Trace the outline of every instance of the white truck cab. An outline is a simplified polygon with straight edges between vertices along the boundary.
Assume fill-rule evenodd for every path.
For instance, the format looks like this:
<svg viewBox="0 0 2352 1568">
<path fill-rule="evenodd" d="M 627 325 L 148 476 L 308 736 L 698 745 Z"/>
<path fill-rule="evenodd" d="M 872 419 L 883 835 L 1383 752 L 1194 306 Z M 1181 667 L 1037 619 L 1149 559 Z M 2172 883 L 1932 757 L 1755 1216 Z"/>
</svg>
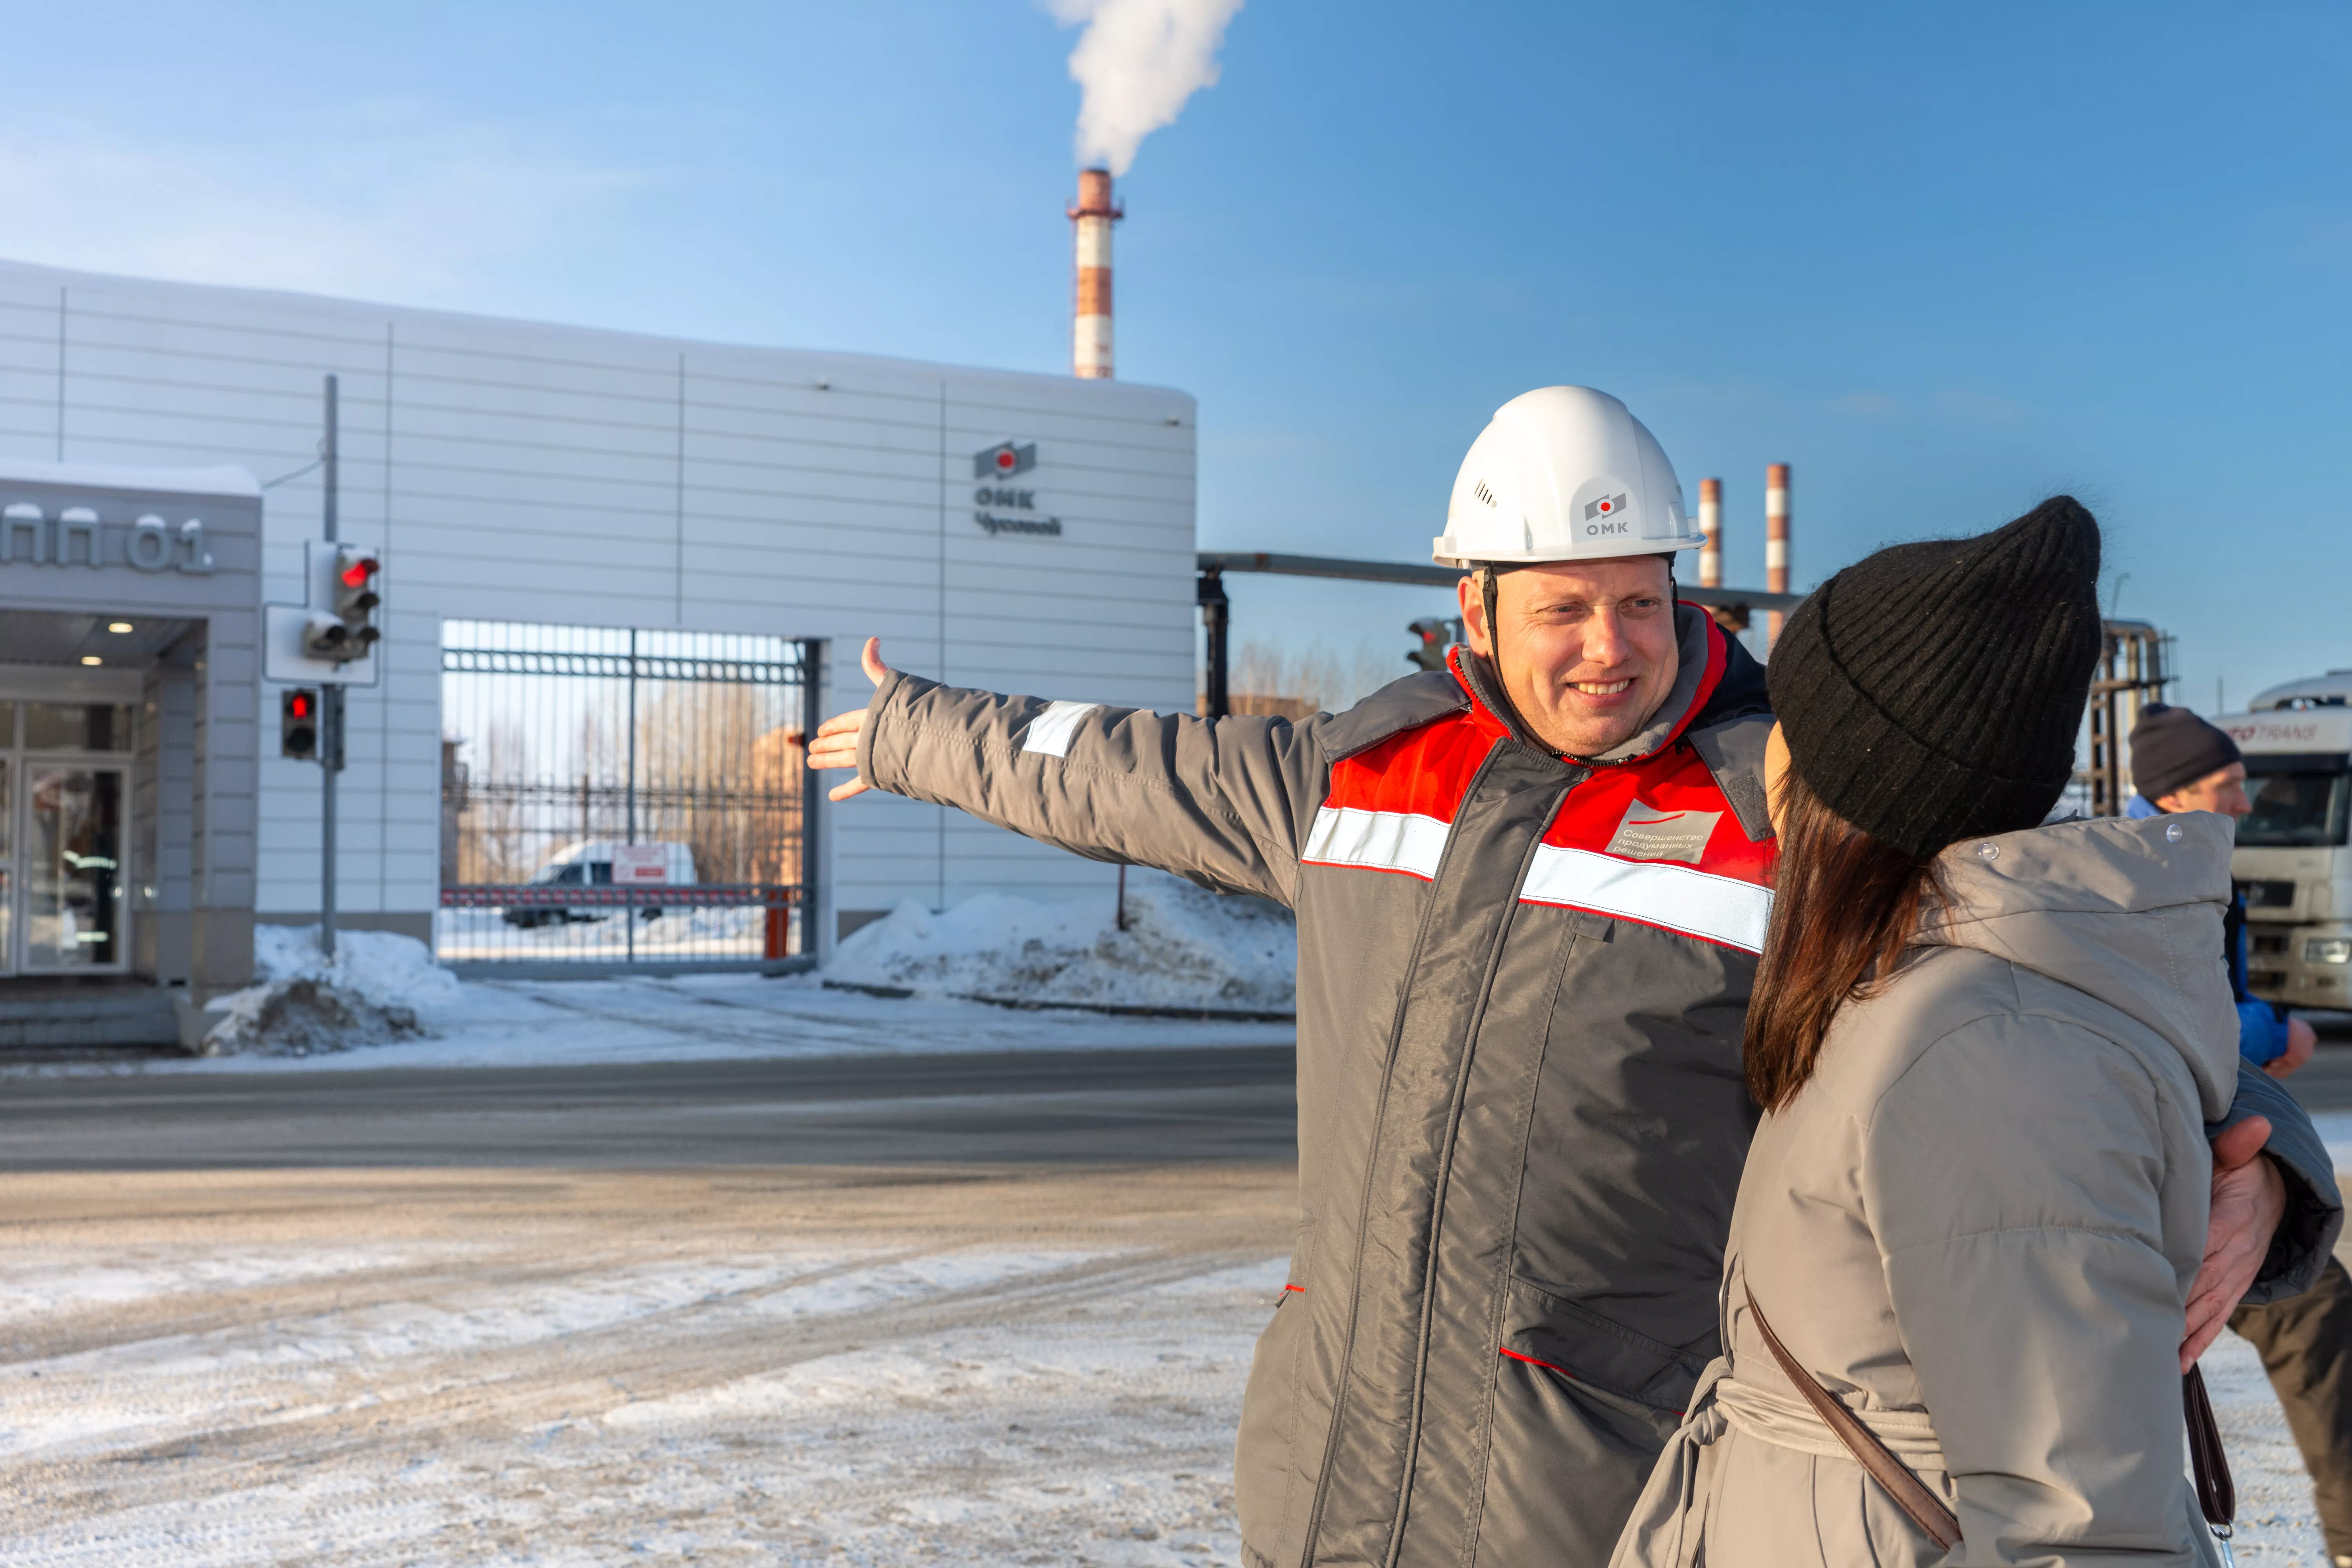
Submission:
<svg viewBox="0 0 2352 1568">
<path fill-rule="evenodd" d="M 2352 827 L 2352 670 L 2272 688 L 2256 697 L 2246 713 L 2214 718 L 2244 753 L 2252 813 L 2238 823 L 2231 873 L 2247 903 L 2250 991 L 2263 1000 L 2309 1008 L 2352 1009 L 2352 847 L 2347 847 L 2347 827 Z"/>
</svg>

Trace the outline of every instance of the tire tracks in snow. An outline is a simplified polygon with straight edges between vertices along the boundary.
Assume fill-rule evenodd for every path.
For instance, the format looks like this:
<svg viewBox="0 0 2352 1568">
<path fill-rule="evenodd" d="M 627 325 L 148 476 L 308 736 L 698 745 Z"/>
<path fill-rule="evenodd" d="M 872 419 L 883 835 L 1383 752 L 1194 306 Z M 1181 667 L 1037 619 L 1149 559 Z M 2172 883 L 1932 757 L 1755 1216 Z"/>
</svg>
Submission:
<svg viewBox="0 0 2352 1568">
<path fill-rule="evenodd" d="M 384 1452 L 563 1422 L 597 1419 L 615 1410 L 900 1341 L 991 1326 L 1215 1271 L 1249 1259 L 1166 1252 L 1089 1259 L 879 1306 L 778 1319 L 755 1316 L 758 1304 L 796 1289 L 907 1263 L 952 1257 L 956 1249 L 939 1247 L 859 1259 L 561 1336 L 560 1348 L 540 1340 L 437 1356 L 410 1355 L 373 1368 L 338 1367 L 340 1380 L 360 1385 L 299 1416 L 202 1426 L 104 1455 L 15 1467 L 5 1491 L 12 1497 L 34 1497 L 47 1523 L 163 1503 L 242 1474 L 362 1462 Z M 0 1529 L 25 1523 L 14 1508 L 0 1503 Z M 880 1486 L 881 1495 L 904 1489 L 902 1475 Z"/>
</svg>

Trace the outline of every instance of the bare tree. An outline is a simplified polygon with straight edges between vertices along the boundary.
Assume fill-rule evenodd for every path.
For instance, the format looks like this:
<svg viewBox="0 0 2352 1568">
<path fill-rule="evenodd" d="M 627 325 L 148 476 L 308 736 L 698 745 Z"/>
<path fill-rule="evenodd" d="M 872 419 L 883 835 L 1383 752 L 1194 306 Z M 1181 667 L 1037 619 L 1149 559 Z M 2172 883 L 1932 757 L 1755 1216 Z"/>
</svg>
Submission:
<svg viewBox="0 0 2352 1568">
<path fill-rule="evenodd" d="M 1302 647 L 1253 638 L 1244 643 L 1234 659 L 1231 679 L 1230 711 L 1303 719 L 1320 711 L 1340 711 L 1412 669 L 1402 650 L 1361 640 L 1344 656 L 1320 641 Z"/>
</svg>

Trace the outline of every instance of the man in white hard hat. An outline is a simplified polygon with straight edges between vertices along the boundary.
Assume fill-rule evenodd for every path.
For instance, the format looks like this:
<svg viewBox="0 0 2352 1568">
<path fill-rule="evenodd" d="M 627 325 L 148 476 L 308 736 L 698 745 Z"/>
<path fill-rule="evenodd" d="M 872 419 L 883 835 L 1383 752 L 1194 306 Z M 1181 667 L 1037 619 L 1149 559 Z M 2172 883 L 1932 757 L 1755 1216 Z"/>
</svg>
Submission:
<svg viewBox="0 0 2352 1568">
<path fill-rule="evenodd" d="M 946 805 L 1091 858 L 1157 866 L 1212 888 L 1276 898 L 1298 913 L 1300 1229 L 1289 1279 L 1252 1365 L 1236 1452 L 1235 1499 L 1249 1566 L 1601 1563 L 1716 1343 L 1724 1239 L 1754 1116 L 1740 1074 L 1744 1011 L 1769 910 L 1773 845 L 1760 773 L 1769 718 L 1761 668 L 1705 614 L 1673 598 L 1671 555 L 1701 542 L 1659 444 L 1617 399 L 1584 387 L 1545 387 L 1507 403 L 1471 447 L 1434 556 L 1458 567 L 1469 648 L 1336 716 L 1213 721 L 950 689 L 887 668 L 867 643 L 872 704 L 821 727 L 810 764 L 859 769 L 834 799 L 874 787 Z M 2240 1289 L 2255 1275 L 2283 1204 L 2274 1181 L 2247 1202 L 2218 1266 Z M 2316 1135 L 2302 1150 L 2305 1206 L 2336 1203 Z M 2288 1270 L 2317 1271 L 2315 1221 Z"/>
</svg>

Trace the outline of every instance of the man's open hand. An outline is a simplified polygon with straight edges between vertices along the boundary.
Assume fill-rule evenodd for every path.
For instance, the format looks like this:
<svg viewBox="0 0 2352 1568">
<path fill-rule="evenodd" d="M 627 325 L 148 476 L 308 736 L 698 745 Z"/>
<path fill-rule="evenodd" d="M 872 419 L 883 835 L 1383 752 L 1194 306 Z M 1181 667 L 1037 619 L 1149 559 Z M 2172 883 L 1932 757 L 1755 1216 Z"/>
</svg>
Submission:
<svg viewBox="0 0 2352 1568">
<path fill-rule="evenodd" d="M 821 725 L 807 752 L 807 765 L 814 770 L 857 768 L 859 742 L 868 711 L 862 707 L 836 715 Z M 866 676 L 877 689 L 892 671 L 881 661 L 878 638 L 869 637 L 863 647 L 862 665 Z M 846 800 L 870 788 L 862 779 L 854 779 L 830 789 L 827 799 L 836 802 Z"/>
<path fill-rule="evenodd" d="M 2218 1335 L 2254 1280 L 2285 1212 L 2285 1184 L 2276 1166 L 2261 1152 L 2272 1131 L 2265 1117 L 2252 1116 L 2228 1130 L 2213 1145 L 2212 1196 L 2205 1255 L 2189 1298 L 2180 1362 L 2184 1374 Z"/>
</svg>

